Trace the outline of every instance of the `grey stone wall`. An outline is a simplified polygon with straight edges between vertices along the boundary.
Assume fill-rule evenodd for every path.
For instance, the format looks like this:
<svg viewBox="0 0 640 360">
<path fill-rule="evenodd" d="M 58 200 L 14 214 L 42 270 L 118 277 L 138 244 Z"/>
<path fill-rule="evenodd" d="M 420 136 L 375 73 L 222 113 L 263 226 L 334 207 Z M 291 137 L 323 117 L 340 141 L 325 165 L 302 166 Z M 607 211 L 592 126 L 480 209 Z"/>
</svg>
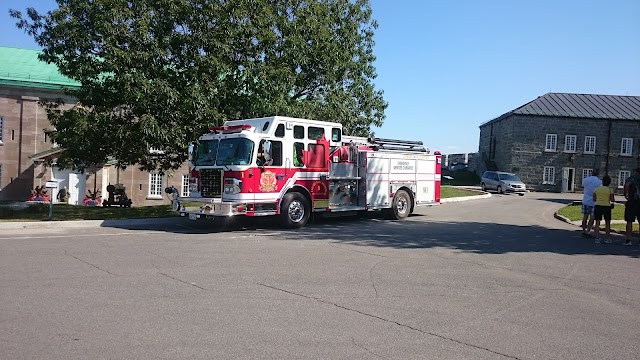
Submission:
<svg viewBox="0 0 640 360">
<path fill-rule="evenodd" d="M 584 169 L 600 168 L 602 176 L 607 173 L 611 176 L 613 184 L 618 184 L 620 170 L 631 170 L 639 165 L 640 151 L 640 122 L 602 119 L 564 118 L 514 115 L 499 121 L 511 123 L 511 131 L 500 131 L 500 136 L 511 136 L 506 147 L 497 146 L 496 162 L 500 170 L 516 172 L 530 189 L 541 191 L 562 191 L 563 168 L 574 169 L 573 185 L 573 191 L 582 192 L 581 183 Z M 623 137 L 633 138 L 633 152 L 631 156 L 621 155 L 621 145 Z M 555 184 L 543 184 L 544 166 L 551 166 L 555 168 Z M 488 124 L 481 127 L 480 154 L 488 151 Z M 594 154 L 584 153 L 585 136 L 596 136 L 596 148 Z M 545 151 L 546 134 L 557 134 L 557 151 Z M 576 135 L 576 152 L 565 152 L 565 135 Z M 610 142 L 608 140 L 609 122 L 611 122 Z M 501 125 L 500 129 L 509 127 Z M 497 128 L 494 124 L 494 135 Z"/>
<path fill-rule="evenodd" d="M 480 127 L 480 136 L 478 156 L 478 172 L 480 175 L 487 169 L 485 160 L 489 160 L 494 161 L 499 170 L 504 171 L 513 171 L 510 167 L 511 161 L 511 149 L 513 146 L 513 123 L 507 119 L 503 119 L 490 124 L 486 124 Z M 493 142 L 495 146 L 495 151 L 491 152 L 491 143 Z"/>
</svg>

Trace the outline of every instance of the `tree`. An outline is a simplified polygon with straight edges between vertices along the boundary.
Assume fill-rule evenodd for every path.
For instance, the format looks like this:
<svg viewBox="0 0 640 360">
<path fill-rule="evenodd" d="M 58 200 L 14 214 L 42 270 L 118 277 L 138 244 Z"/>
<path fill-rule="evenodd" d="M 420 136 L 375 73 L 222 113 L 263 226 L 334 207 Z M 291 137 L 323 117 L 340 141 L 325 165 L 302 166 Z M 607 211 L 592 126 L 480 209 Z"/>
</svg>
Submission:
<svg viewBox="0 0 640 360">
<path fill-rule="evenodd" d="M 386 106 L 382 91 L 374 89 L 373 81 L 376 76 L 373 51 L 373 34 L 377 26 L 368 0 L 92 0 L 57 0 L 58 8 L 43 15 L 30 7 L 24 16 L 20 11 L 10 11 L 18 26 L 33 37 L 43 49 L 39 59 L 57 65 L 61 73 L 81 83 L 79 89 L 67 89 L 68 94 L 76 98 L 81 106 L 65 107 L 58 101 L 46 106 L 53 129 L 48 130 L 50 138 L 65 149 L 58 161 L 62 166 L 81 169 L 86 165 L 117 158 L 119 168 L 137 164 L 143 169 L 175 169 L 185 161 L 187 145 L 212 126 L 229 119 L 276 115 L 302 117 L 341 122 L 350 135 L 368 136 L 372 125 L 381 126 Z M 159 150 L 151 157 L 148 148 Z"/>
</svg>

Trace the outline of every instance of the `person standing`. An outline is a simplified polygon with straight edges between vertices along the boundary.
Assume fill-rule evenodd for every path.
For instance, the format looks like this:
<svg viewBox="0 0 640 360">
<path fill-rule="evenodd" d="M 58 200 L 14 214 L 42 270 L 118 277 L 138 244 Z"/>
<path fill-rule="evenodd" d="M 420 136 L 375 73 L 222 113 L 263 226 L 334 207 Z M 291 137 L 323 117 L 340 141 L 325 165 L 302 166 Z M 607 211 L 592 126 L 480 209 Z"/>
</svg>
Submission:
<svg viewBox="0 0 640 360">
<path fill-rule="evenodd" d="M 68 194 L 69 196 L 68 190 L 66 186 L 65 186 L 58 192 L 57 197 L 57 198 L 60 202 L 65 203 L 69 202 L 68 201 Z"/>
<path fill-rule="evenodd" d="M 594 212 L 595 218 L 594 234 L 596 238 L 595 243 L 601 243 L 601 240 L 599 236 L 599 231 L 600 223 L 603 217 L 605 221 L 605 243 L 612 243 L 610 236 L 611 214 L 613 206 L 615 200 L 613 190 L 609 187 L 611 183 L 611 178 L 607 175 L 605 175 L 602 180 L 602 186 L 597 187 L 594 191 L 593 196 L 595 204 Z"/>
<path fill-rule="evenodd" d="M 581 227 L 582 225 L 582 236 L 590 238 L 593 237 L 590 233 L 594 222 L 594 209 L 595 203 L 593 197 L 593 193 L 596 188 L 602 185 L 602 181 L 598 177 L 599 173 L 599 169 L 593 169 L 591 176 L 585 177 L 582 181 L 583 190 L 582 211 L 583 217 Z"/>
<path fill-rule="evenodd" d="M 626 222 L 626 230 L 625 234 L 626 238 L 624 245 L 628 246 L 632 245 L 631 241 L 633 230 L 633 223 L 637 220 L 640 225 L 640 168 L 636 168 L 633 171 L 633 175 L 626 179 L 624 186 L 624 195 L 626 200 L 624 217 Z"/>
</svg>

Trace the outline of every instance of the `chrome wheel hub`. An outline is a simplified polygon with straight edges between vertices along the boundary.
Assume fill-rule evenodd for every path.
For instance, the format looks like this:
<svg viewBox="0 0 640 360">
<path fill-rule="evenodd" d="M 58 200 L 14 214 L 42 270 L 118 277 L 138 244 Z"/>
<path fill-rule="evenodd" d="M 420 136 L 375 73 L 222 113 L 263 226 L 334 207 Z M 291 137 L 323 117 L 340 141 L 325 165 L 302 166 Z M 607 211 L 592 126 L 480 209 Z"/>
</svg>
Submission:
<svg viewBox="0 0 640 360">
<path fill-rule="evenodd" d="M 297 200 L 293 200 L 295 201 L 292 201 L 288 208 L 288 214 L 289 218 L 292 222 L 297 223 L 301 221 L 304 217 L 305 213 L 304 212 L 304 208 L 301 202 Z"/>
</svg>

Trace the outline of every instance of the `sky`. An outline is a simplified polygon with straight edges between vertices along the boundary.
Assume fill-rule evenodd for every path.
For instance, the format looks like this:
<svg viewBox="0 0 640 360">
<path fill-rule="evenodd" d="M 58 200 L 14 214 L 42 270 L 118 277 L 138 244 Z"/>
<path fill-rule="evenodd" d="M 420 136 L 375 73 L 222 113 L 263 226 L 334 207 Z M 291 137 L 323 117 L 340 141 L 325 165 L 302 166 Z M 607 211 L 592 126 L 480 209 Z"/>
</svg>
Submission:
<svg viewBox="0 0 640 360">
<path fill-rule="evenodd" d="M 479 128 L 481 124 L 527 103 L 549 92 L 640 96 L 640 0 L 451 0 L 447 1 L 425 0 L 370 0 L 373 10 L 373 18 L 380 24 L 375 34 L 375 48 L 377 77 L 374 81 L 377 89 L 383 90 L 385 99 L 389 104 L 384 125 L 372 129 L 378 137 L 409 140 L 421 140 L 429 149 L 447 154 L 478 151 Z M 57 8 L 54 0 L 0 0 L 0 45 L 34 49 L 38 48 L 32 38 L 15 27 L 15 21 L 7 15 L 10 8 L 24 11 L 29 6 L 41 11 Z"/>
</svg>

